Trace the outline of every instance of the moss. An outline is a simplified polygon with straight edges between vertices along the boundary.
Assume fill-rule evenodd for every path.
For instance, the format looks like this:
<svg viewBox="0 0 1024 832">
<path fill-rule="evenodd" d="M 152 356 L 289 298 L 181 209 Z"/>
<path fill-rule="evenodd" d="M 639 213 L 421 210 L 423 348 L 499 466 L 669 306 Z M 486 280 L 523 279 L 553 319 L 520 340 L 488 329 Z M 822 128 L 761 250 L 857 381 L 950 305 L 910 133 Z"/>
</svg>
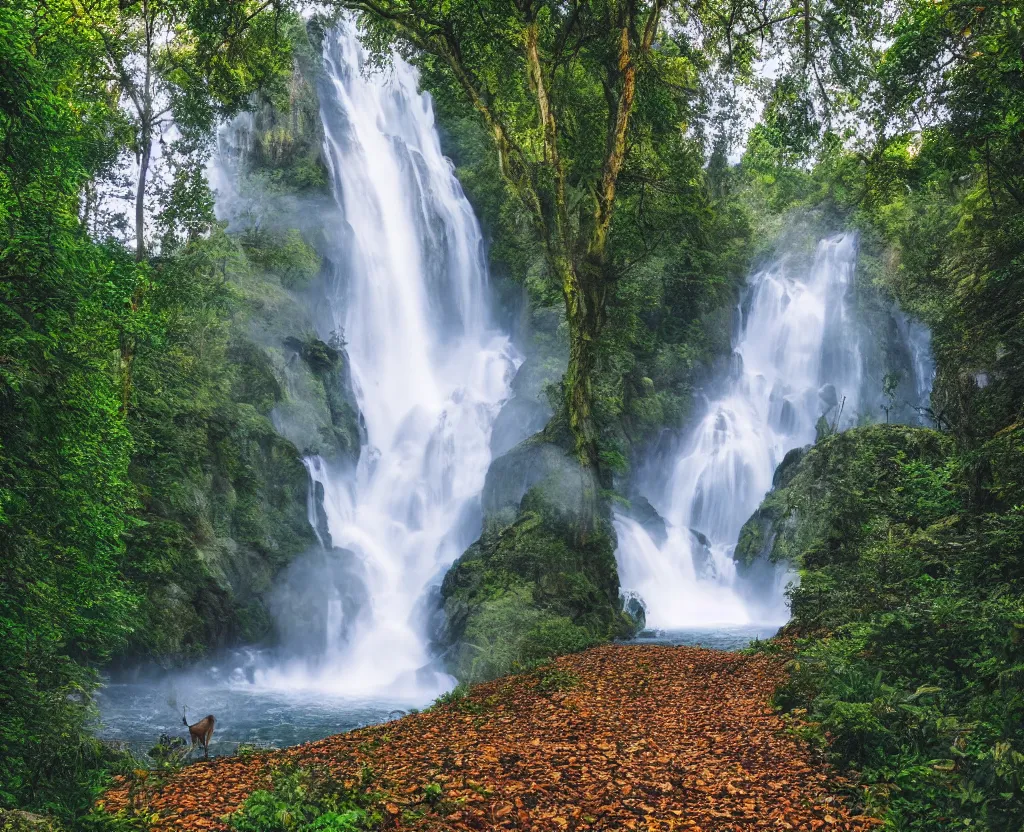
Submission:
<svg viewBox="0 0 1024 832">
<path fill-rule="evenodd" d="M 328 174 L 323 154 L 323 136 L 316 85 L 323 68 L 318 46 L 311 40 L 308 28 L 300 21 L 288 23 L 288 33 L 294 60 L 292 71 L 284 74 L 272 88 L 262 91 L 253 108 L 253 143 L 249 161 L 255 170 L 264 172 L 277 188 L 290 193 L 301 193 L 327 189 Z M 318 39 L 320 32 L 314 30 L 313 35 Z"/>
<path fill-rule="evenodd" d="M 261 414 L 268 414 L 283 397 L 283 389 L 274 374 L 273 363 L 264 350 L 247 338 L 237 338 L 228 347 L 227 358 L 236 368 L 231 388 L 231 396 L 235 401 L 250 404 Z"/>
<path fill-rule="evenodd" d="M 359 422 L 358 407 L 352 387 L 349 360 L 343 342 L 337 337 L 326 343 L 311 333 L 301 338 L 287 336 L 283 342 L 288 351 L 301 358 L 307 371 L 298 370 L 293 363 L 286 372 L 291 381 L 289 385 L 295 394 L 286 405 L 287 411 L 278 411 L 278 425 L 289 438 L 309 453 L 342 457 L 354 463 L 358 460 L 363 437 Z"/>
<path fill-rule="evenodd" d="M 941 480 L 940 468 L 950 449 L 951 439 L 933 430 L 896 425 L 876 425 L 846 431 L 826 438 L 806 452 L 802 450 L 788 454 L 775 473 L 774 488 L 742 528 L 734 557 L 742 568 L 752 567 L 757 560 L 787 561 L 801 567 L 814 566 L 823 558 L 852 557 L 880 503 L 886 503 L 886 509 L 917 525 L 925 525 L 949 509 L 953 496 L 939 484 L 921 481 L 930 472 Z"/>
<path fill-rule="evenodd" d="M 245 203 L 260 206 L 260 213 L 234 216 L 231 227 L 215 226 L 208 238 L 191 242 L 182 259 L 167 263 L 150 304 L 169 321 L 166 339 L 136 357 L 136 407 L 132 412 L 135 453 L 131 475 L 142 506 L 130 537 L 125 570 L 144 595 L 142 617 L 127 651 L 170 661 L 234 642 L 259 640 L 271 634 L 271 620 L 263 600 L 277 572 L 317 542 L 307 518 L 308 476 L 300 457 L 307 452 L 356 461 L 362 440 L 343 342 L 319 339 L 304 294 L 329 277 L 324 265 L 335 249 L 310 214 L 332 209 L 322 157 L 322 135 L 316 89 L 322 59 L 301 22 L 287 22 L 296 64 L 254 104 L 238 187 Z"/>
<path fill-rule="evenodd" d="M 741 568 L 748 568 L 752 566 L 755 560 L 761 557 L 770 557 L 771 530 L 777 518 L 775 514 L 761 505 L 742 527 L 734 554 L 734 559 Z"/>
<path fill-rule="evenodd" d="M 538 608 L 532 586 L 520 583 L 483 603 L 467 622 L 457 663 L 452 667 L 459 678 L 472 681 L 494 678 L 527 667 L 550 656 L 579 651 L 605 640 L 604 636 L 563 616 Z"/>
<path fill-rule="evenodd" d="M 242 234 L 241 240 L 245 253 L 251 264 L 258 268 L 276 275 L 286 289 L 305 289 L 321 271 L 322 261 L 316 250 L 305 240 L 298 229 L 268 230 L 260 228 L 249 228 Z"/>
<path fill-rule="evenodd" d="M 0 810 L 0 832 L 59 832 L 63 827 L 54 819 L 44 816 L 16 810 Z"/>
<path fill-rule="evenodd" d="M 225 405 L 189 435 L 192 446 L 179 441 L 171 470 L 162 467 L 171 460 L 164 456 L 158 464 L 138 459 L 132 475 L 149 496 L 141 522 L 129 538 L 130 576 L 149 587 L 142 611 L 144 624 L 137 629 L 130 650 L 169 658 L 193 655 L 209 647 L 265 637 L 271 625 L 261 600 L 277 571 L 316 541 L 305 514 L 308 478 L 294 446 L 276 433 L 268 419 L 249 404 Z"/>
</svg>

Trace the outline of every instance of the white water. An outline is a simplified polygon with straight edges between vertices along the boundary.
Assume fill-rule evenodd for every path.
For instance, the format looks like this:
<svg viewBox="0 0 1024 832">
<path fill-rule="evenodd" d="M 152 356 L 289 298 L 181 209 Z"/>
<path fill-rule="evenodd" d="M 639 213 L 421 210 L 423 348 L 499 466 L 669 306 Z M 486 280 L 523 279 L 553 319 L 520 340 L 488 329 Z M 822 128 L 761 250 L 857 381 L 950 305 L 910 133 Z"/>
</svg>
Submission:
<svg viewBox="0 0 1024 832">
<path fill-rule="evenodd" d="M 789 576 L 783 571 L 759 576 L 760 585 L 751 585 L 738 577 L 732 556 L 741 528 L 770 489 L 774 471 L 788 450 L 814 442 L 819 416 L 840 427 L 851 425 L 861 413 L 866 376 L 859 329 L 852 310 L 851 288 L 856 262 L 856 236 L 848 234 L 821 241 L 809 272 L 796 274 L 783 260 L 750 278 L 741 309 L 730 370 L 706 405 L 698 422 L 682 440 L 676 457 L 656 466 L 646 496 L 666 521 L 665 540 L 658 540 L 639 522 L 621 513 L 614 518 L 619 544 L 617 555 L 623 589 L 642 598 L 648 627 L 667 631 L 706 627 L 783 624 L 788 617 L 783 591 Z M 914 389 L 920 393 L 930 390 L 931 368 L 926 342 L 919 336 L 905 345 L 913 359 Z M 691 530 L 706 536 L 709 546 L 705 548 Z"/>
<path fill-rule="evenodd" d="M 335 197 L 345 221 L 339 229 L 347 259 L 321 313 L 327 330 L 344 332 L 357 402 L 368 439 L 355 470 L 332 466 L 320 458 L 306 459 L 312 482 L 323 486 L 323 505 L 333 550 L 308 556 L 290 569 L 276 609 L 296 657 L 257 672 L 256 683 L 282 690 L 312 689 L 353 696 L 381 694 L 426 701 L 452 684 L 432 663 L 427 637 L 428 596 L 446 569 L 479 534 L 479 497 L 490 458 L 490 432 L 519 361 L 507 335 L 494 329 L 489 316 L 487 276 L 480 229 L 448 161 L 442 154 L 429 98 L 419 92 L 416 70 L 396 56 L 389 70 L 372 70 L 351 24 L 344 24 L 325 44 L 326 79 L 320 90 L 326 152 Z M 353 597 L 352 582 L 361 583 L 361 597 Z M 316 505 L 310 506 L 310 521 L 316 527 Z M 304 615 L 304 632 L 294 625 Z"/>
</svg>

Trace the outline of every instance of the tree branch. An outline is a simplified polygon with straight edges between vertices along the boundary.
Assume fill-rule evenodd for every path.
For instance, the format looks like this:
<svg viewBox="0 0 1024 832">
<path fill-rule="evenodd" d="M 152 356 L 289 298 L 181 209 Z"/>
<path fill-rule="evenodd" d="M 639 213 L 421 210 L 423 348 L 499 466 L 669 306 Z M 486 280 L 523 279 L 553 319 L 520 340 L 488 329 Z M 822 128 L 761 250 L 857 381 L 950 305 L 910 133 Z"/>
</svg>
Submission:
<svg viewBox="0 0 1024 832">
<path fill-rule="evenodd" d="M 609 112 L 610 120 L 606 153 L 594 217 L 594 223 L 588 248 L 588 255 L 599 261 L 603 261 L 612 214 L 618 177 L 625 160 L 627 131 L 635 97 L 636 83 L 637 59 L 647 55 L 652 45 L 660 22 L 663 0 L 654 0 L 649 10 L 637 48 L 637 55 L 632 54 L 630 34 L 632 11 L 622 26 L 618 59 L 617 73 L 622 81 L 615 108 Z"/>
<path fill-rule="evenodd" d="M 534 19 L 527 24 L 524 48 L 530 81 L 537 101 L 544 141 L 545 151 L 555 179 L 555 225 L 557 233 L 565 243 L 569 242 L 569 226 L 565 201 L 565 175 L 559 152 L 556 120 L 553 112 L 544 77 L 538 47 L 538 25 Z"/>
</svg>

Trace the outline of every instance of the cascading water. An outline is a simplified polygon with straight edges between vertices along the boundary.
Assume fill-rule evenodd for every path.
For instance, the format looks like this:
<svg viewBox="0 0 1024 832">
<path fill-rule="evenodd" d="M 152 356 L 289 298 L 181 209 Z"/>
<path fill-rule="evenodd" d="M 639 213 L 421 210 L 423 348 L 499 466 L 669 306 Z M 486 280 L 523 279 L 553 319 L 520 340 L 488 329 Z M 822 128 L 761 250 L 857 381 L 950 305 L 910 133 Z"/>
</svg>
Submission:
<svg viewBox="0 0 1024 832">
<path fill-rule="evenodd" d="M 133 743 L 143 752 L 161 732 L 180 733 L 181 706 L 187 704 L 217 714 L 214 752 L 244 741 L 292 744 L 385 719 L 394 708 L 425 704 L 453 683 L 434 663 L 428 647 L 432 587 L 439 585 L 446 569 L 480 533 L 479 497 L 491 457 L 490 440 L 494 420 L 510 393 L 510 382 L 520 361 L 507 335 L 496 329 L 489 315 L 488 281 L 480 228 L 440 146 L 429 98 L 418 91 L 416 71 L 397 56 L 388 71 L 373 71 L 350 23 L 325 39 L 325 72 L 319 89 L 327 158 L 336 208 L 308 221 L 333 237 L 336 271 L 327 291 L 312 296 L 312 315 L 323 341 L 344 334 L 352 386 L 366 438 L 356 465 L 310 455 L 304 460 L 311 481 L 306 515 L 320 543 L 276 577 L 271 603 L 283 644 L 276 649 L 237 649 L 173 674 L 136 669 L 111 679 L 99 696 L 104 736 Z M 227 168 L 215 171 L 225 201 L 242 204 Z M 275 414 L 284 429 L 291 415 Z"/>
<path fill-rule="evenodd" d="M 428 589 L 480 532 L 479 497 L 490 460 L 490 432 L 519 360 L 508 338 L 490 323 L 484 250 L 478 224 L 447 159 L 442 154 L 429 98 L 419 92 L 416 70 L 396 56 L 389 71 L 374 71 L 351 23 L 327 38 L 324 53 L 326 70 L 320 93 L 326 152 L 335 198 L 342 213 L 345 257 L 320 316 L 325 331 L 345 334 L 355 394 L 368 439 L 354 470 L 318 458 L 306 460 L 313 484 L 321 491 L 332 550 L 302 559 L 290 569 L 276 606 L 285 632 L 298 637 L 294 659 L 258 672 L 256 682 L 275 687 L 323 688 L 335 693 L 365 695 L 377 692 L 417 698 L 437 695 L 451 680 L 430 667 L 426 622 Z M 298 635 L 294 626 L 295 610 L 304 610 L 314 632 Z M 352 582 L 362 583 L 363 599 L 351 599 Z M 315 528 L 321 525 L 314 506 L 310 518 Z"/>
<path fill-rule="evenodd" d="M 860 326 L 854 316 L 851 290 L 856 262 L 856 235 L 848 234 L 821 241 L 809 272 L 798 275 L 783 260 L 751 277 L 741 305 L 729 373 L 706 403 L 702 414 L 667 469 L 656 464 L 648 479 L 647 497 L 665 521 L 665 529 L 654 529 L 621 512 L 616 517 L 620 579 L 625 592 L 640 596 L 650 629 L 672 631 L 720 626 L 779 625 L 788 617 L 783 595 L 786 574 L 775 574 L 768 586 L 748 587 L 738 578 L 732 556 L 741 528 L 770 489 L 775 469 L 788 450 L 814 442 L 819 418 L 840 428 L 855 423 L 871 396 L 865 389 L 866 369 Z M 932 373 L 926 338 L 922 339 L 919 325 L 903 343 L 913 381 L 908 387 L 927 400 Z"/>
</svg>

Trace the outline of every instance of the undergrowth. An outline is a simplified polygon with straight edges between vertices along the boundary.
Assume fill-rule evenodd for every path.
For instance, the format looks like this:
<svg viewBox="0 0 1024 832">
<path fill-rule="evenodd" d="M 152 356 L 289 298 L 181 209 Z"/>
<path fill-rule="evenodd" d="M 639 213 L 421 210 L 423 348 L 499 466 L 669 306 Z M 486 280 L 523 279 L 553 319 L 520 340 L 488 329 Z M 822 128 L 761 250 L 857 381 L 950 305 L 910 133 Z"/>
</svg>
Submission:
<svg viewBox="0 0 1024 832">
<path fill-rule="evenodd" d="M 236 832 L 287 832 L 291 830 L 307 830 L 311 832 L 362 832 L 387 829 L 387 814 L 384 808 L 384 795 L 374 789 L 372 773 L 365 771 L 358 786 L 348 787 L 337 779 L 327 769 L 286 766 L 275 771 L 271 788 L 254 792 L 236 812 L 226 816 L 225 820 Z"/>
<path fill-rule="evenodd" d="M 804 637 L 794 641 L 789 680 L 777 693 L 776 704 L 801 716 L 800 732 L 854 778 L 857 799 L 866 811 L 884 819 L 889 829 L 913 832 L 984 829 L 993 832 L 1020 832 L 1024 827 L 1024 589 L 1024 511 L 981 512 L 966 497 L 965 475 L 946 445 L 920 441 L 930 432 L 880 426 L 849 432 L 826 441 L 809 454 L 792 484 L 773 497 L 794 512 L 782 516 L 803 566 L 800 585 L 792 590 L 793 627 Z"/>
</svg>

